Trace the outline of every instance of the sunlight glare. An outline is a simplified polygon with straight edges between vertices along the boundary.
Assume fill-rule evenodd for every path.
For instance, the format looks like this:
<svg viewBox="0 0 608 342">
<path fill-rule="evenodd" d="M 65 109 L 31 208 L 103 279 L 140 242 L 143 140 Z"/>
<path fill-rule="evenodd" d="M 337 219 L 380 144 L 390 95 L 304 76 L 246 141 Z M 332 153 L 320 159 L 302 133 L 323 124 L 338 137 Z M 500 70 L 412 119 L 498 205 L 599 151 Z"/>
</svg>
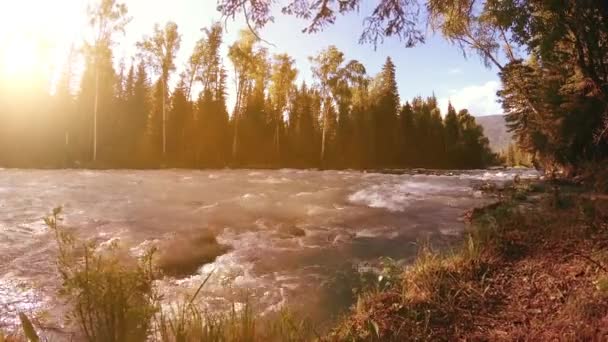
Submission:
<svg viewBox="0 0 608 342">
<path fill-rule="evenodd" d="M 0 1 L 0 76 L 6 81 L 10 82 L 27 83 L 33 81 L 51 81 L 60 66 L 64 63 L 67 49 L 79 36 L 78 26 L 83 19 L 82 12 L 84 0 L 22 0 L 18 1 Z"/>
<path fill-rule="evenodd" d="M 1 62 L 3 74 L 11 79 L 32 74 L 39 66 L 39 54 L 33 41 L 27 40 L 20 40 L 3 44 L 1 55 Z"/>
</svg>

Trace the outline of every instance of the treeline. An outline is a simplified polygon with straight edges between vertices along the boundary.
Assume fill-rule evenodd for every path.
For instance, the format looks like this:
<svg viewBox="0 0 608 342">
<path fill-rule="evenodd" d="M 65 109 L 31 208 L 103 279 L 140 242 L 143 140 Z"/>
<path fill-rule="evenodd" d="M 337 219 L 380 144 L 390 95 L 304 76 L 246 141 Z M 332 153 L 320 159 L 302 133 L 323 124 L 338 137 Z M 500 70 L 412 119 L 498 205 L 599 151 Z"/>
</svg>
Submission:
<svg viewBox="0 0 608 342">
<path fill-rule="evenodd" d="M 369 6 L 361 6 L 364 0 L 329 0 L 320 2 L 312 1 L 288 0 L 280 5 L 281 13 L 301 18 L 311 18 L 304 23 L 304 32 L 317 32 L 336 22 L 337 16 L 361 10 L 366 18 L 363 24 L 361 41 L 377 45 L 389 37 L 399 38 L 408 48 L 423 43 L 429 27 L 467 55 L 477 53 L 486 66 L 493 66 L 499 71 L 503 86 L 498 93 L 510 128 L 520 149 L 531 156 L 533 164 L 550 171 L 562 171 L 569 176 L 605 168 L 608 158 L 608 2 L 593 0 L 566 1 L 476 0 L 421 0 L 403 1 L 381 0 L 371 1 Z M 218 8 L 224 16 L 244 15 L 256 29 L 272 21 L 272 0 L 218 0 Z"/>
<path fill-rule="evenodd" d="M 229 72 L 220 51 L 222 44 L 222 27 L 218 24 L 205 29 L 181 74 L 175 75 L 175 56 L 180 46 L 181 38 L 175 23 L 158 26 L 137 44 L 139 52 L 128 66 L 123 63 L 116 69 L 112 53 L 113 38 L 127 27 L 127 8 L 113 0 L 103 0 L 89 15 L 92 28 L 101 33 L 97 40 L 86 43 L 80 52 L 84 58 L 84 72 L 76 74 L 74 70 L 75 51 L 51 94 L 42 84 L 14 87 L 7 82 L 0 82 L 1 101 L 0 130 L 0 165 L 14 167 L 77 167 L 81 166 L 122 167 L 292 167 L 355 168 L 410 167 L 455 168 L 481 168 L 496 161 L 481 128 L 465 108 L 458 112 L 450 105 L 444 119 L 441 114 L 435 97 L 418 97 L 402 105 L 398 94 L 394 65 L 389 57 L 378 75 L 370 77 L 361 63 L 355 60 L 347 61 L 343 53 L 332 45 L 311 58 L 315 84 L 296 84 L 297 72 L 293 58 L 285 54 L 271 56 L 254 34 L 245 30 L 229 48 L 228 57 L 233 67 Z M 236 104 L 229 110 L 226 105 L 228 72 L 234 73 Z M 177 85 L 170 89 L 172 77 Z"/>
</svg>

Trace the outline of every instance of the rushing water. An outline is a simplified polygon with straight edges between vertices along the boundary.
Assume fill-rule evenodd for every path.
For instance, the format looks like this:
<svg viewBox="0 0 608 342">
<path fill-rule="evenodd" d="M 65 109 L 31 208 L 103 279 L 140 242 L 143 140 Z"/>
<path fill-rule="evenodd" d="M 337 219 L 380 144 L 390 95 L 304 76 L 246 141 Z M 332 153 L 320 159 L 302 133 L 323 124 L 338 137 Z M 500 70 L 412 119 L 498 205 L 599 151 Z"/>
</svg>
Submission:
<svg viewBox="0 0 608 342">
<path fill-rule="evenodd" d="M 334 171 L 279 170 L 273 171 L 233 170 L 194 171 L 188 170 L 132 171 L 44 170 L 0 170 L 0 326 L 13 324 L 16 312 L 51 308 L 58 304 L 55 295 L 59 281 L 54 267 L 55 245 L 41 218 L 56 206 L 64 206 L 65 226 L 75 227 L 79 236 L 100 241 L 118 239 L 136 253 L 151 242 L 165 240 L 176 234 L 186 236 L 206 229 L 218 234 L 218 240 L 232 247 L 231 251 L 199 269 L 197 273 L 182 279 L 167 278 L 160 281 L 162 290 L 173 294 L 176 290 L 196 288 L 209 272 L 214 272 L 203 292 L 207 303 L 222 303 L 230 293 L 246 289 L 263 310 L 273 310 L 292 303 L 307 303 L 305 309 L 312 315 L 319 314 L 313 309 L 335 305 L 327 300 L 336 297 L 332 289 L 337 274 L 344 274 L 350 266 L 375 262 L 381 255 L 405 260 L 415 253 L 415 242 L 421 238 L 450 239 L 462 231 L 463 225 L 459 218 L 465 209 L 488 202 L 475 185 L 485 181 L 502 182 L 510 180 L 517 174 L 523 177 L 537 177 L 533 170 L 458 171 L 435 174 L 388 174 Z"/>
</svg>

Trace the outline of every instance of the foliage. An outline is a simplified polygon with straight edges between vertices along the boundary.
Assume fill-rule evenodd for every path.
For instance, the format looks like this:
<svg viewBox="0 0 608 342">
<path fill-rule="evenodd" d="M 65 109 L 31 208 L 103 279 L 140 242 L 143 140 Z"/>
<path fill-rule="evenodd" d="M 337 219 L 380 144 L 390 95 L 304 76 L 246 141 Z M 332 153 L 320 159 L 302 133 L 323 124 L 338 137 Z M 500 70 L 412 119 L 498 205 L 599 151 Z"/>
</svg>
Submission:
<svg viewBox="0 0 608 342">
<path fill-rule="evenodd" d="M 101 0 L 97 5 L 88 9 L 89 23 L 94 32 L 93 43 L 85 43 L 85 50 L 88 54 L 90 66 L 93 71 L 93 75 L 91 79 L 94 87 L 93 104 L 93 140 L 92 157 L 93 161 L 97 161 L 98 145 L 98 113 L 100 105 L 101 85 L 111 85 L 111 80 L 114 75 L 112 68 L 112 54 L 111 50 L 112 40 L 112 36 L 118 32 L 125 33 L 125 27 L 130 20 L 127 16 L 127 8 L 125 4 L 116 2 L 115 0 Z M 103 99 L 107 102 L 111 97 L 106 87 Z"/>
<path fill-rule="evenodd" d="M 60 294 L 68 300 L 72 308 L 67 319 L 76 324 L 87 341 L 145 341 L 148 335 L 151 321 L 157 310 L 156 304 L 157 296 L 153 281 L 154 277 L 152 263 L 153 251 L 147 253 L 139 260 L 133 260 L 126 251 L 121 250 L 118 244 L 113 243 L 104 251 L 102 247 L 86 242 L 80 247 L 72 234 L 60 226 L 61 216 L 61 208 L 56 208 L 50 216 L 45 219 L 46 224 L 54 233 L 58 248 L 58 270 L 62 277 L 63 282 Z"/>
<path fill-rule="evenodd" d="M 523 151 L 514 143 L 510 143 L 506 149 L 506 150 L 502 151 L 500 156 L 503 161 L 505 165 L 515 167 L 520 166 L 529 167 L 533 166 L 532 160 L 533 156 L 530 154 Z"/>
<path fill-rule="evenodd" d="M 532 163 L 549 171 L 558 170 L 572 176 L 583 171 L 581 167 L 590 162 L 606 162 L 608 147 L 608 71 L 605 57 L 608 53 L 608 7 L 605 2 L 589 0 L 578 2 L 559 1 L 439 0 L 402 1 L 380 0 L 373 6 L 364 8 L 368 11 L 361 40 L 378 44 L 386 37 L 397 36 L 409 46 L 424 42 L 424 23 L 461 50 L 464 55 L 477 54 L 486 66 L 497 68 L 502 81 L 502 88 L 498 93 L 511 129 L 521 150 L 532 155 Z M 304 32 L 316 32 L 335 22 L 337 16 L 360 10 L 362 0 L 328 1 L 290 0 L 282 6 L 282 13 L 309 20 Z M 219 9 L 226 17 L 242 13 L 253 28 L 259 28 L 272 21 L 270 1 L 250 1 L 220 0 Z"/>
<path fill-rule="evenodd" d="M 605 244 L 608 237 L 605 223 L 598 223 L 603 202 L 599 199 L 590 200 L 573 189 L 563 188 L 560 196 L 569 198 L 575 203 L 567 208 L 553 208 L 553 189 L 523 182 L 516 182 L 505 191 L 512 194 L 501 202 L 473 210 L 468 233 L 460 247 L 450 251 L 435 251 L 423 244 L 415 261 L 402 269 L 396 282 L 380 291 L 373 290 L 362 294 L 348 316 L 332 331 L 327 340 L 335 341 L 472 340 L 499 340 L 505 337 L 518 339 L 553 340 L 566 336 L 570 340 L 592 339 L 600 331 L 604 331 L 604 317 L 608 312 Z M 547 206 L 537 199 L 517 198 L 532 192 L 541 199 L 548 198 Z M 513 316 L 523 321 L 513 322 Z"/>
<path fill-rule="evenodd" d="M 151 249 L 137 260 L 115 242 L 98 245 L 88 242 L 81 243 L 69 230 L 61 226 L 61 208 L 57 208 L 44 220 L 54 235 L 58 248 L 57 269 L 63 281 L 59 294 L 66 299 L 71 309 L 66 318 L 69 326 L 77 329 L 76 338 L 88 341 L 147 341 L 151 339 L 166 342 L 210 341 L 225 342 L 264 341 L 300 341 L 309 340 L 319 336 L 313 325 L 307 320 L 300 319 L 288 311 L 282 311 L 263 316 L 254 311 L 254 307 L 247 299 L 243 304 L 234 302 L 227 312 L 207 312 L 198 296 L 213 274 L 208 275 L 192 296 L 168 304 L 159 293 L 155 280 L 159 275 L 154 256 L 156 249 Z M 24 336 L 31 341 L 38 341 L 39 337 L 33 325 L 27 316 L 20 314 L 21 326 Z M 0 331 L 0 340 L 12 341 L 20 336 L 4 336 Z"/>
<path fill-rule="evenodd" d="M 416 0 L 410 0 L 392 1 L 384 0 L 369 8 L 373 9 L 365 19 L 363 32 L 360 38 L 360 42 L 370 42 L 376 44 L 383 42 L 386 37 L 397 36 L 409 46 L 413 46 L 424 41 L 423 29 L 419 27 L 420 6 Z M 327 26 L 333 24 L 338 16 L 358 10 L 362 5 L 362 0 L 331 0 L 323 1 L 299 0 L 291 0 L 283 4 L 281 9 L 282 13 L 306 19 L 310 21 L 303 31 L 310 33 L 317 33 Z M 218 9 L 225 17 L 235 17 L 235 15 L 243 13 L 250 27 L 254 29 L 260 28 L 269 22 L 272 22 L 274 17 L 271 13 L 272 1 L 250 1 L 218 0 Z"/>
<path fill-rule="evenodd" d="M 178 26 L 173 22 L 168 22 L 162 30 L 159 25 L 155 25 L 153 36 L 145 38 L 136 45 L 141 51 L 142 60 L 152 67 L 155 72 L 160 75 L 159 82 L 161 86 L 160 93 L 156 98 L 161 97 L 160 104 L 156 103 L 161 109 L 162 116 L 159 118 L 158 111 L 152 112 L 157 115 L 152 115 L 150 124 L 151 134 L 159 137 L 157 126 L 159 121 L 161 122 L 162 132 L 162 144 L 162 157 L 165 157 L 167 149 L 167 138 L 166 127 L 167 123 L 166 112 L 167 108 L 166 101 L 168 90 L 168 85 L 170 74 L 175 68 L 174 62 L 176 54 L 180 47 L 181 37 L 178 32 Z"/>
</svg>

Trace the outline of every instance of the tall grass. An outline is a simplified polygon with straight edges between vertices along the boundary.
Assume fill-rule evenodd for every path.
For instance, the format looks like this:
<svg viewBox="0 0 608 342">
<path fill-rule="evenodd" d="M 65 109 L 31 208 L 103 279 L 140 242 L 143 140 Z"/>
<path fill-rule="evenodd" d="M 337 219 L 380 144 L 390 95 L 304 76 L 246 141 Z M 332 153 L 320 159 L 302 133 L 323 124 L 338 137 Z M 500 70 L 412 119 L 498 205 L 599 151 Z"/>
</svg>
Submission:
<svg viewBox="0 0 608 342">
<path fill-rule="evenodd" d="M 66 319 L 77 331 L 77 339 L 92 342 L 156 341 L 167 342 L 189 342 L 194 341 L 217 342 L 302 341 L 314 339 L 318 335 L 306 320 L 300 320 L 285 311 L 262 317 L 255 312 L 254 307 L 247 300 L 241 308 L 234 302 L 229 312 L 211 313 L 202 309 L 198 297 L 202 289 L 212 276 L 213 272 L 203 281 L 193 296 L 170 303 L 165 303 L 156 286 L 155 280 L 161 275 L 156 259 L 156 249 L 150 249 L 140 258 L 134 257 L 117 243 L 102 246 L 80 241 L 69 231 L 62 226 L 61 208 L 57 208 L 44 220 L 54 235 L 58 247 L 57 268 L 62 279 L 61 296 L 66 299 L 71 309 Z M 25 333 L 35 332 L 33 326 L 23 323 Z"/>
<path fill-rule="evenodd" d="M 497 259 L 517 255 L 520 246 L 517 242 L 518 229 L 512 229 L 519 226 L 524 216 L 517 210 L 516 202 L 526 199 L 531 190 L 525 184 L 518 184 L 501 195 L 502 201 L 485 209 L 473 210 L 472 223 L 460 246 L 448 251 L 436 251 L 427 243 L 421 244 L 416 258 L 413 263 L 402 269 L 389 286 L 377 291 L 368 291 L 360 296 L 351 314 L 330 332 L 329 339 L 337 341 L 359 341 L 446 340 L 450 340 L 449 336 L 458 336 L 458 331 L 466 329 L 472 322 L 465 317 L 474 312 L 482 312 L 490 307 L 488 296 L 489 284 L 487 280 L 495 270 Z"/>
<path fill-rule="evenodd" d="M 80 243 L 70 232 L 59 226 L 61 209 L 57 207 L 45 222 L 54 234 L 58 248 L 58 256 L 57 265 L 63 281 L 60 294 L 67 299 L 71 309 L 67 319 L 78 326 L 83 338 L 92 342 L 100 342 L 145 341 L 149 334 L 151 320 L 158 311 L 157 303 L 159 298 L 154 283 L 154 269 L 152 262 L 154 251 L 153 249 L 137 260 L 115 242 L 106 247 L 97 246 L 89 242 Z"/>
</svg>

